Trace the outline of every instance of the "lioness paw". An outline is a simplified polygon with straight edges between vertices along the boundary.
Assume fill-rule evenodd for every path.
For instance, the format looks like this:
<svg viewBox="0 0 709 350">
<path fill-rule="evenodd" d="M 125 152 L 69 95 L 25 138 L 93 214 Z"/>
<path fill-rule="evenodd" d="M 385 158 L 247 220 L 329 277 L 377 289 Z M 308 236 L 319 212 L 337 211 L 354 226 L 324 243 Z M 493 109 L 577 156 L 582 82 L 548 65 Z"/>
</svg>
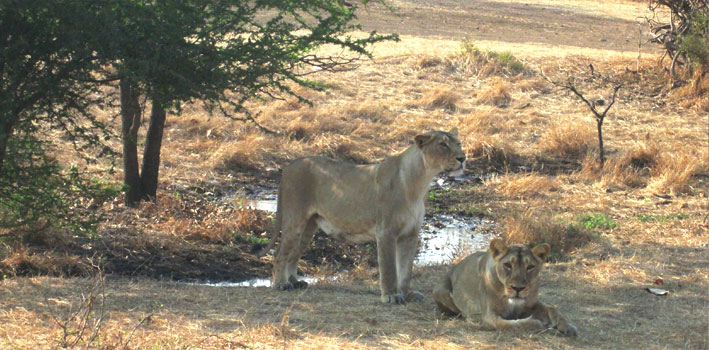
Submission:
<svg viewBox="0 0 709 350">
<path fill-rule="evenodd" d="M 406 303 L 406 299 L 404 295 L 402 294 L 391 294 L 389 295 L 385 295 L 381 297 L 382 302 L 390 304 L 404 304 Z"/>
<path fill-rule="evenodd" d="M 304 281 L 297 280 L 293 282 L 292 281 L 293 288 L 296 289 L 305 289 L 308 287 L 308 283 Z"/>
<path fill-rule="evenodd" d="M 420 302 L 424 301 L 425 297 L 421 292 L 417 291 L 411 291 L 406 294 L 406 301 L 409 302 Z"/>
<path fill-rule="evenodd" d="M 274 289 L 284 291 L 288 291 L 294 289 L 294 287 L 292 283 L 288 282 L 284 283 L 278 283 L 274 285 Z"/>
<path fill-rule="evenodd" d="M 556 326 L 558 331 L 564 335 L 564 336 L 575 337 L 578 335 L 578 331 L 576 327 L 572 324 L 564 322 L 563 322 Z"/>
</svg>

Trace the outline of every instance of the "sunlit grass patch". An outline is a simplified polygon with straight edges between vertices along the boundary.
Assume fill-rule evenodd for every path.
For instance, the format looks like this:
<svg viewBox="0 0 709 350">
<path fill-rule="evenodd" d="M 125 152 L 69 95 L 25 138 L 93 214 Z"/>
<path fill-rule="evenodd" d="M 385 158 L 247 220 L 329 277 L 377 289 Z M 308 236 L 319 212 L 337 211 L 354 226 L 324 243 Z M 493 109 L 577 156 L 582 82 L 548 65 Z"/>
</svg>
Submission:
<svg viewBox="0 0 709 350">
<path fill-rule="evenodd" d="M 426 91 L 420 98 L 410 102 L 408 105 L 412 107 L 420 107 L 428 109 L 435 109 L 456 110 L 456 104 L 460 101 L 461 97 L 458 93 L 446 88 L 436 88 Z"/>
<path fill-rule="evenodd" d="M 540 196 L 551 191 L 557 190 L 559 186 L 558 180 L 554 177 L 544 176 L 536 174 L 522 174 L 518 175 L 510 175 L 498 177 L 496 183 L 498 189 L 507 196 L 512 197 L 529 197 Z"/>
<path fill-rule="evenodd" d="M 496 77 L 489 81 L 489 83 L 482 89 L 478 92 L 476 102 L 484 104 L 488 104 L 500 107 L 506 107 L 510 105 L 512 99 L 510 93 L 511 87 L 509 83 L 503 79 Z"/>
<path fill-rule="evenodd" d="M 597 141 L 596 138 L 594 125 L 578 120 L 567 120 L 569 121 L 560 122 L 548 129 L 542 134 L 537 143 L 537 147 L 542 154 L 546 154 L 567 159 L 578 160 L 584 159 L 587 155 L 595 146 Z"/>
</svg>

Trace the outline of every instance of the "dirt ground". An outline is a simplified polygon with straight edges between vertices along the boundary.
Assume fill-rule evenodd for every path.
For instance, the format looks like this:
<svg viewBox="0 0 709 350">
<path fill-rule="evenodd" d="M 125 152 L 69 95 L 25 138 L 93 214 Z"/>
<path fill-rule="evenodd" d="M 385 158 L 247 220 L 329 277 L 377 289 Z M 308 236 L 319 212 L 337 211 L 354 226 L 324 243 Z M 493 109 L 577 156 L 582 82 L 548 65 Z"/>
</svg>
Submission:
<svg viewBox="0 0 709 350">
<path fill-rule="evenodd" d="M 262 134 L 256 127 L 209 116 L 196 106 L 186 106 L 182 117 L 167 120 L 159 198 L 136 209 L 125 208 L 119 199 L 97 205 L 106 217 L 95 240 L 59 234 L 23 237 L 23 244 L 2 238 L 0 250 L 15 249 L 1 258 L 0 307 L 0 349 L 478 349 L 709 349 L 709 111 L 705 97 L 668 91 L 656 66 L 658 49 L 648 43 L 642 16 L 649 16 L 645 2 L 610 0 L 505 0 L 497 1 L 392 1 L 395 15 L 374 1 L 358 11 L 364 30 L 401 33 L 401 43 L 381 43 L 374 48 L 374 58 L 355 70 L 321 75 L 334 88 L 324 92 L 299 91 L 314 103 L 310 107 L 287 101 L 253 102 L 261 124 L 282 133 L 276 136 Z M 426 212 L 486 217 L 497 222 L 494 233 L 535 241 L 524 234 L 557 229 L 566 234 L 583 223 L 582 218 L 597 214 L 612 224 L 585 229 L 582 242 L 551 242 L 562 249 L 541 275 L 540 299 L 556 306 L 579 328 L 579 338 L 563 338 L 550 331 L 535 333 L 498 333 L 458 319 L 439 318 L 431 298 L 404 306 L 381 305 L 378 296 L 378 279 L 372 247 L 318 238 L 299 266 L 308 275 L 327 278 L 303 291 L 284 293 L 265 288 L 215 287 L 175 281 L 234 281 L 270 275 L 270 258 L 256 259 L 272 217 L 264 212 L 239 209 L 239 200 L 277 187 L 280 167 L 298 156 L 317 154 L 360 162 L 374 162 L 406 148 L 418 131 L 459 127 L 471 180 L 430 196 Z M 583 75 L 589 66 L 626 84 L 604 127 L 609 170 L 599 171 L 595 165 L 595 124 L 587 108 L 569 93 L 551 86 L 540 77 L 541 69 L 553 79 L 563 79 L 567 72 Z M 455 59 L 465 38 L 481 50 L 511 51 L 530 71 L 515 76 L 477 73 Z M 447 266 L 416 267 L 412 283 L 428 297 Z M 578 83 L 595 100 L 608 97 L 609 87 L 587 77 Z M 96 284 L 94 264 L 101 266 L 107 278 Z M 660 297 L 649 293 L 647 287 L 666 289 L 670 293 Z M 451 103 L 438 105 L 439 97 Z"/>
<path fill-rule="evenodd" d="M 360 10 L 359 18 L 365 31 L 375 30 L 385 33 L 393 32 L 405 35 L 432 38 L 484 40 L 512 43 L 533 43 L 563 46 L 571 46 L 627 52 L 636 52 L 640 49 L 643 53 L 657 49 L 646 43 L 647 29 L 643 18 L 639 16 L 646 5 L 642 2 L 607 1 L 606 0 L 582 2 L 572 1 L 465 1 L 445 0 L 415 1 L 392 1 L 393 13 L 383 9 L 381 4 L 374 2 Z"/>
</svg>

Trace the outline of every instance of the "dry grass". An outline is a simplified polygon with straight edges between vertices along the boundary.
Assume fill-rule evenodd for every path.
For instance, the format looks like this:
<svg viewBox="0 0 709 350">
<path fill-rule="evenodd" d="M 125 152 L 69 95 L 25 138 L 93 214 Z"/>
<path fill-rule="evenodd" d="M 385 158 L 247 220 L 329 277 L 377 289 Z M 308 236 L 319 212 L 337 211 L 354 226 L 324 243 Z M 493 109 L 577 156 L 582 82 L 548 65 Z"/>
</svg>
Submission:
<svg viewBox="0 0 709 350">
<path fill-rule="evenodd" d="M 597 142 L 595 124 L 579 117 L 571 116 L 561 120 L 556 124 L 544 131 L 539 140 L 537 146 L 541 153 L 568 159 L 579 160 L 584 159 L 593 148 Z"/>
<path fill-rule="evenodd" d="M 699 67 L 694 71 L 693 75 L 688 78 L 687 84 L 679 88 L 672 91 L 671 98 L 678 102 L 683 107 L 697 110 L 698 112 L 709 113 L 709 71 L 705 68 Z"/>
<path fill-rule="evenodd" d="M 583 227 L 575 223 L 570 223 L 567 219 L 557 216 L 552 213 L 541 208 L 531 207 L 523 211 L 514 212 L 509 214 L 503 218 L 502 223 L 504 227 L 503 234 L 508 244 L 528 244 L 549 243 L 552 248 L 552 258 L 554 259 L 571 254 L 573 250 L 588 244 L 592 239 L 592 233 Z"/>
<path fill-rule="evenodd" d="M 537 175 L 538 174 L 529 173 L 531 174 L 514 175 L 510 175 L 498 178 L 485 184 L 489 185 L 493 185 L 506 196 L 511 197 L 531 197 L 542 196 L 548 192 L 558 190 L 560 186 L 557 179 L 553 177 Z"/>
<path fill-rule="evenodd" d="M 697 156 L 689 153 L 683 152 L 672 153 L 666 152 L 661 157 L 657 164 L 651 168 L 651 174 L 652 178 L 648 184 L 648 189 L 651 193 L 675 195 L 692 192 L 692 187 L 690 181 L 691 177 L 696 174 L 702 166 L 701 161 Z"/>
<path fill-rule="evenodd" d="M 503 79 L 499 78 L 493 78 L 477 95 L 477 102 L 483 104 L 488 104 L 500 107 L 506 107 L 510 105 L 512 99 L 510 93 L 511 88 L 509 83 Z"/>
<path fill-rule="evenodd" d="M 420 98 L 410 102 L 407 106 L 414 107 L 421 107 L 427 109 L 443 109 L 452 111 L 456 109 L 456 105 L 461 98 L 460 95 L 446 88 L 441 88 L 437 88 L 426 91 Z"/>
<path fill-rule="evenodd" d="M 511 334 L 486 331 L 458 319 L 437 319 L 432 299 L 398 308 L 379 304 L 377 270 L 360 264 L 335 281 L 324 281 L 303 292 L 285 293 L 255 288 L 223 288 L 162 282 L 151 279 L 107 279 L 106 321 L 100 342 L 84 348 L 107 349 L 122 348 L 128 334 L 147 314 L 154 316 L 137 328 L 128 348 L 139 349 L 282 349 L 468 349 L 621 349 L 707 349 L 708 229 L 706 221 L 709 167 L 709 146 L 705 131 L 709 121 L 705 107 L 682 103 L 687 96 L 700 100 L 708 94 L 679 90 L 667 99 L 653 77 L 642 76 L 658 59 L 651 54 L 636 62 L 637 52 L 545 44 L 481 40 L 474 43 L 481 53 L 511 51 L 529 67 L 544 67 L 547 74 L 561 76 L 573 66 L 587 67 L 591 62 L 599 71 L 624 74 L 628 83 L 603 130 L 609 155 L 605 169 L 597 169 L 595 123 L 575 98 L 534 77 L 489 78 L 503 73 L 497 63 L 454 59 L 462 44 L 458 40 L 402 36 L 402 42 L 375 46 L 376 61 L 363 61 L 358 70 L 322 74 L 319 78 L 337 87 L 322 93 L 293 87 L 313 103 L 311 107 L 293 98 L 249 103 L 261 124 L 279 134 L 266 134 L 254 126 L 209 115 L 199 105 L 185 106 L 183 117 L 169 116 L 165 134 L 159 200 L 135 210 L 122 208 L 118 200 L 105 206 L 111 217 L 101 228 L 103 236 L 95 245 L 119 230 L 138 243 L 119 247 L 125 256 L 147 251 L 146 265 L 174 253 L 177 244 L 197 249 L 205 242 L 227 248 L 236 245 L 237 233 L 248 237 L 269 225 L 269 217 L 257 212 L 232 208 L 201 194 L 184 195 L 195 187 L 220 187 L 226 193 L 251 185 L 277 181 L 277 169 L 301 155 L 325 155 L 362 162 L 374 162 L 406 149 L 419 131 L 457 127 L 476 176 L 481 168 L 503 174 L 481 185 L 470 181 L 452 188 L 440 207 L 475 206 L 498 223 L 492 230 L 512 243 L 550 242 L 558 259 L 543 272 L 541 299 L 558 307 L 581 330 L 579 339 L 558 338 L 550 333 Z M 79 301 L 88 281 L 83 278 L 3 278 L 0 282 L 0 337 L 1 349 L 57 349 L 62 329 L 52 320 L 49 306 L 62 313 Z M 0 240 L 0 269 L 4 272 L 32 269 L 58 275 L 82 273 L 69 270 L 82 264 L 61 253 L 65 243 L 56 240 L 54 252 L 42 253 L 4 239 Z M 636 19 L 644 6 L 611 0 L 598 2 L 557 0 L 532 0 L 532 5 L 577 7 L 612 18 Z M 447 267 L 415 268 L 413 284 L 428 296 Z M 576 218 L 587 213 L 605 213 L 619 224 L 612 230 L 585 229 Z M 660 277 L 671 294 L 656 298 L 644 290 Z M 307 266 L 307 273 L 332 276 L 333 266 Z M 507 103 L 484 102 L 483 95 L 504 96 L 509 95 Z M 269 275 L 267 260 L 250 273 Z M 57 152 L 63 163 L 72 164 L 71 152 Z M 248 246 L 234 250 L 240 259 L 248 256 Z M 643 74 L 622 73 L 639 63 Z M 592 96 L 604 93 L 590 86 L 581 86 Z M 517 175 L 521 165 L 538 171 Z M 704 91 L 706 79 L 690 81 Z M 104 120 L 117 127 L 109 112 Z M 221 259 L 210 252 L 205 261 Z M 638 135 L 654 135 L 641 141 Z M 544 160 L 533 164 L 536 155 Z"/>
</svg>

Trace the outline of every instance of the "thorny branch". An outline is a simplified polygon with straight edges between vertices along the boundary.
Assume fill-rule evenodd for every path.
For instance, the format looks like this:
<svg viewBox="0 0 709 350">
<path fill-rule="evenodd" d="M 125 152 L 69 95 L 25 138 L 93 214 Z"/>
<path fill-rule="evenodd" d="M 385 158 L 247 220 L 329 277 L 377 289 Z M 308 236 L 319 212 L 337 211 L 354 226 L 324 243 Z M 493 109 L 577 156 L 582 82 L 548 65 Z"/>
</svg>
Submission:
<svg viewBox="0 0 709 350">
<path fill-rule="evenodd" d="M 606 103 L 602 98 L 595 101 L 590 101 L 579 91 L 575 80 L 571 75 L 567 75 L 566 82 L 561 82 L 555 81 L 546 76 L 541 68 L 540 70 L 541 74 L 545 80 L 553 85 L 570 91 L 582 100 L 589 108 L 594 115 L 597 123 L 597 130 L 599 145 L 599 157 L 601 168 L 603 167 L 605 160 L 605 156 L 603 144 L 602 126 L 605 118 L 609 110 L 616 102 L 618 91 L 622 88 L 623 84 L 621 83 L 614 83 L 600 74 L 594 74 L 594 69 L 593 64 L 589 65 L 590 71 L 590 76 L 588 81 L 592 81 L 599 79 L 605 82 L 609 82 L 615 84 L 610 102 L 601 113 L 596 107 L 603 107 Z"/>
</svg>

